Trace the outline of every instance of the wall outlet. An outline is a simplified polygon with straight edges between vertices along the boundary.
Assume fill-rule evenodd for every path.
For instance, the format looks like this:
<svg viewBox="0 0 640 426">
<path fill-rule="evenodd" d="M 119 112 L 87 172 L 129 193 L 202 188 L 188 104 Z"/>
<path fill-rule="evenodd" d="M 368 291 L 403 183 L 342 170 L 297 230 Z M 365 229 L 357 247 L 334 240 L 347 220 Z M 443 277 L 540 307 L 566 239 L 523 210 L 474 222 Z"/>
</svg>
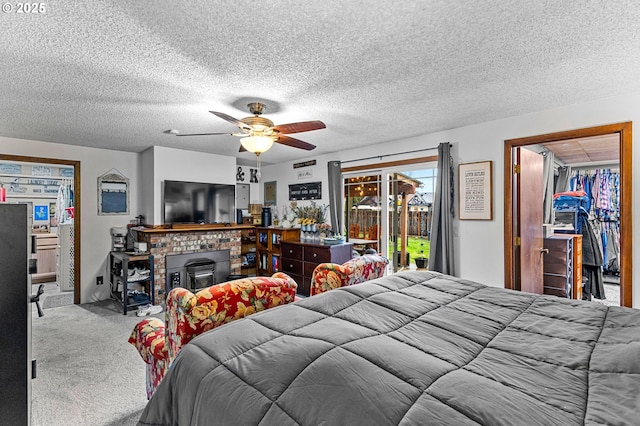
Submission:
<svg viewBox="0 0 640 426">
<path fill-rule="evenodd" d="M 97 276 L 96 279 L 96 284 L 98 285 L 102 285 L 104 283 L 103 276 Z"/>
</svg>

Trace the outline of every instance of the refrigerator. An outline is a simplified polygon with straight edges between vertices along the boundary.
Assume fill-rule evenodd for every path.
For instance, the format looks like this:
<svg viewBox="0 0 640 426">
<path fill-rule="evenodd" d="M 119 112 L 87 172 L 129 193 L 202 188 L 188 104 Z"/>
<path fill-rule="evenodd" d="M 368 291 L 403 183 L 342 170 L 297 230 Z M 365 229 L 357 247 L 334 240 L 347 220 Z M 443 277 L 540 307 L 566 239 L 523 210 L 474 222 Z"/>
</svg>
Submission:
<svg viewBox="0 0 640 426">
<path fill-rule="evenodd" d="M 0 323 L 2 327 L 0 334 L 0 413 L 0 423 L 8 422 L 13 425 L 30 425 L 31 405 L 31 390 L 32 368 L 31 345 L 31 281 L 29 273 L 31 250 L 30 213 L 26 204 L 14 204 L 0 203 Z"/>
</svg>

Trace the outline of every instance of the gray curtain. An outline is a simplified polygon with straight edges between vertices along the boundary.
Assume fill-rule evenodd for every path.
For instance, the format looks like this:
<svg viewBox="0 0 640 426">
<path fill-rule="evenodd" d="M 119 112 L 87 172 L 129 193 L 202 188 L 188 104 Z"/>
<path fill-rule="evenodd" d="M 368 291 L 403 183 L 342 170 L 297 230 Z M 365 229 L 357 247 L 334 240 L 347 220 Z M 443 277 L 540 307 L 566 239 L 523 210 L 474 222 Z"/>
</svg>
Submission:
<svg viewBox="0 0 640 426">
<path fill-rule="evenodd" d="M 455 204 L 453 162 L 450 152 L 450 143 L 441 143 L 438 147 L 438 159 L 436 188 L 433 203 L 433 215 L 431 227 L 430 252 L 429 259 L 429 269 L 435 271 L 451 275 L 455 274 L 454 261 L 453 232 L 453 224 Z"/>
<path fill-rule="evenodd" d="M 330 213 L 330 222 L 332 227 L 332 231 L 336 234 L 344 234 L 342 221 L 343 217 L 342 201 L 343 203 L 342 188 L 341 162 L 337 161 L 330 161 L 328 164 L 328 181 Z"/>
<path fill-rule="evenodd" d="M 570 179 L 572 171 L 570 166 L 561 166 L 558 170 L 558 175 L 555 186 L 555 193 L 566 192 L 570 190 Z"/>
<path fill-rule="evenodd" d="M 548 151 L 544 153 L 543 172 L 544 201 L 543 204 L 544 212 L 543 210 L 544 224 L 553 224 L 554 220 L 553 211 L 554 179 L 555 177 L 554 165 L 555 161 L 555 156 L 553 152 Z"/>
</svg>

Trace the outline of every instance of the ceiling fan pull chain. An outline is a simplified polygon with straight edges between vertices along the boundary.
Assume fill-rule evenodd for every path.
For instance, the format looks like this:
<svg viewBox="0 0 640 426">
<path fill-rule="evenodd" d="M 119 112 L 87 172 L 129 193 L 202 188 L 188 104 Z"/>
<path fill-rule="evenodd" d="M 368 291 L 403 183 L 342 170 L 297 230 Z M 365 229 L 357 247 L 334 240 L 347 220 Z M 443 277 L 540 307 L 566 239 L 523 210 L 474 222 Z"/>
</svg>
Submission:
<svg viewBox="0 0 640 426">
<path fill-rule="evenodd" d="M 256 176 L 258 183 L 260 182 L 261 174 L 260 170 L 261 162 L 260 155 L 259 153 L 256 155 L 257 159 L 257 171 Z"/>
</svg>

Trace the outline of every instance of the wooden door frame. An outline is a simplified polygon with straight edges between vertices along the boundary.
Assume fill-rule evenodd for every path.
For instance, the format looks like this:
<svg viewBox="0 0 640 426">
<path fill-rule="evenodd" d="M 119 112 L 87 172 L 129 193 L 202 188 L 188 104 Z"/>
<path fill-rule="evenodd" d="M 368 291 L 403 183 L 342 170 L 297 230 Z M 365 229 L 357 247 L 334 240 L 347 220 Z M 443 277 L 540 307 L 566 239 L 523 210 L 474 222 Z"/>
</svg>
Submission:
<svg viewBox="0 0 640 426">
<path fill-rule="evenodd" d="M 81 193 L 80 176 L 81 172 L 80 167 L 80 161 L 37 157 L 0 154 L 0 160 L 29 163 L 55 164 L 73 167 L 74 171 L 74 229 L 74 269 L 73 273 L 74 281 L 74 304 L 80 304 L 81 296 L 80 268 L 81 238 L 80 226 L 81 210 Z"/>
<path fill-rule="evenodd" d="M 632 131 L 632 122 L 624 122 L 612 124 L 514 139 L 504 140 L 504 254 L 505 288 L 511 289 L 515 286 L 513 281 L 514 271 L 513 265 L 514 257 L 513 244 L 514 240 L 513 229 L 513 201 L 512 148 L 517 147 L 552 142 L 557 142 L 569 139 L 581 138 L 611 134 L 615 133 L 619 134 L 620 154 L 620 226 L 621 230 L 620 241 L 620 258 L 622 259 L 620 271 L 620 306 L 632 307 L 633 287 L 632 278 L 633 261 L 632 252 Z"/>
</svg>

